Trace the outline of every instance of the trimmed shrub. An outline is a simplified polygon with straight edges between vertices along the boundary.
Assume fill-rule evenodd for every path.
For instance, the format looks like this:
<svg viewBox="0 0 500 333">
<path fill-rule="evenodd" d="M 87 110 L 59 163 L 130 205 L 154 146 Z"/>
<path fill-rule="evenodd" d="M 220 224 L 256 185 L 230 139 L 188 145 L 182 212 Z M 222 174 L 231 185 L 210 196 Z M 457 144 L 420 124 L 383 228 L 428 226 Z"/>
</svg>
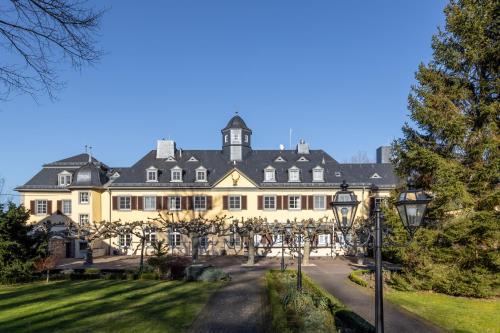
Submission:
<svg viewBox="0 0 500 333">
<path fill-rule="evenodd" d="M 361 286 L 366 287 L 368 286 L 368 283 L 363 279 L 362 275 L 365 274 L 371 273 L 371 271 L 362 269 L 363 270 L 356 270 L 352 271 L 349 275 L 349 279 L 353 282 Z"/>
<path fill-rule="evenodd" d="M 143 272 L 139 277 L 140 280 L 157 280 L 159 279 L 159 275 L 155 273 L 151 272 Z"/>
<path fill-rule="evenodd" d="M 222 269 L 214 267 L 206 267 L 208 268 L 204 269 L 200 276 L 198 277 L 198 281 L 206 281 L 210 282 L 224 280 L 228 280 L 230 279 L 229 274 L 223 271 Z"/>
<path fill-rule="evenodd" d="M 100 274 L 101 272 L 101 270 L 97 268 L 86 268 L 84 271 L 85 274 Z"/>
<path fill-rule="evenodd" d="M 191 263 L 191 258 L 184 256 L 172 256 L 159 256 L 151 257 L 147 259 L 147 264 L 155 269 L 158 275 L 167 276 L 172 279 L 180 279 L 184 278 L 185 270 Z"/>
</svg>

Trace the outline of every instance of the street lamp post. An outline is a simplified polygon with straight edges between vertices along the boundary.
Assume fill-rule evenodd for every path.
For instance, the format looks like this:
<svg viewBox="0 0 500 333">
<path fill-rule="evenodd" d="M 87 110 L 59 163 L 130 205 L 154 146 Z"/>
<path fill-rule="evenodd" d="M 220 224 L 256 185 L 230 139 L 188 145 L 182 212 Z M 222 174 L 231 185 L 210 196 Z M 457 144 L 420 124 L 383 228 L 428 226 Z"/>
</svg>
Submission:
<svg viewBox="0 0 500 333">
<path fill-rule="evenodd" d="M 395 204 L 403 224 L 407 230 L 411 240 L 416 230 L 420 226 L 426 211 L 430 198 L 421 190 L 415 190 L 411 183 L 408 190 L 400 192 L 397 203 Z M 374 211 L 375 228 L 373 238 L 375 258 L 375 328 L 377 333 L 383 333 L 384 329 L 383 298 L 382 256 L 383 235 L 382 234 L 382 219 L 380 207 L 377 204 Z M 353 191 L 348 191 L 348 185 L 344 180 L 341 186 L 341 190 L 336 193 L 334 197 L 334 201 L 331 203 L 337 226 L 341 231 L 347 243 L 347 233 L 352 229 L 357 207 L 359 203 L 356 196 Z M 367 244 L 370 239 L 370 232 L 368 229 L 368 235 Z"/>
</svg>

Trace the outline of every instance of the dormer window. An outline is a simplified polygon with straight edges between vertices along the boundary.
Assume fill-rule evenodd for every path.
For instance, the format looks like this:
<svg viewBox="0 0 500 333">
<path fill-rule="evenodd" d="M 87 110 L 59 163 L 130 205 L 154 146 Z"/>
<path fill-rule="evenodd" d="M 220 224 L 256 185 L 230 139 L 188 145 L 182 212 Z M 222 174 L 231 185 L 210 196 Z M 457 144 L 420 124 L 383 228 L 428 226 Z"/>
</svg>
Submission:
<svg viewBox="0 0 500 333">
<path fill-rule="evenodd" d="M 227 143 L 229 142 L 229 137 L 226 133 L 226 135 L 224 135 L 224 142 Z"/>
<path fill-rule="evenodd" d="M 300 182 L 300 169 L 294 166 L 289 169 L 288 170 L 288 181 L 291 182 Z"/>
<path fill-rule="evenodd" d="M 275 182 L 276 180 L 275 173 L 275 169 L 271 166 L 269 166 L 264 169 L 264 182 Z"/>
<path fill-rule="evenodd" d="M 249 136 L 247 135 L 244 136 L 245 140 L 244 139 L 245 143 L 248 143 L 249 141 Z"/>
<path fill-rule="evenodd" d="M 58 185 L 61 186 L 68 186 L 71 184 L 72 180 L 72 174 L 66 170 L 58 174 Z"/>
<path fill-rule="evenodd" d="M 179 167 L 177 166 L 171 169 L 171 182 L 182 182 L 182 169 Z"/>
<path fill-rule="evenodd" d="M 156 168 L 152 167 L 151 167 L 146 170 L 147 179 L 146 177 L 146 181 L 149 182 L 157 182 L 158 180 L 158 171 Z"/>
<path fill-rule="evenodd" d="M 203 167 L 201 166 L 196 169 L 196 182 L 206 182 L 207 180 L 207 170 Z"/>
<path fill-rule="evenodd" d="M 313 172 L 313 182 L 324 182 L 324 169 L 318 166 L 314 168 L 312 172 Z"/>
</svg>

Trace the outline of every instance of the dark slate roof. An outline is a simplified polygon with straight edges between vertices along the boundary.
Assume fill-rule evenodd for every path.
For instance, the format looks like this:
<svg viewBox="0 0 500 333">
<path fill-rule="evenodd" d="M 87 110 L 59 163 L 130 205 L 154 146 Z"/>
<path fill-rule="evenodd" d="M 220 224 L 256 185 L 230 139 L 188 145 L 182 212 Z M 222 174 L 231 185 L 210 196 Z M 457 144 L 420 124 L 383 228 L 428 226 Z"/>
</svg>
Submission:
<svg viewBox="0 0 500 333">
<path fill-rule="evenodd" d="M 89 156 L 87 153 L 83 153 L 68 158 L 49 163 L 43 165 L 43 167 L 55 167 L 53 166 L 62 167 L 78 167 L 83 166 L 87 164 L 89 160 Z M 100 164 L 106 168 L 110 168 L 95 158 L 93 157 L 91 158 L 93 163 Z"/>
<path fill-rule="evenodd" d="M 110 184 L 111 187 L 167 187 L 174 188 L 203 187 L 208 188 L 214 185 L 233 168 L 237 168 L 260 187 L 337 187 L 344 179 L 354 186 L 368 186 L 373 183 L 382 187 L 386 186 L 391 187 L 397 183 L 391 164 L 340 164 L 323 150 L 311 150 L 309 154 L 299 154 L 293 150 L 254 150 L 245 157 L 243 161 L 234 163 L 220 150 L 190 150 L 176 151 L 175 161 L 168 161 L 164 159 L 156 159 L 156 150 L 152 150 L 131 167 L 120 170 L 120 177 Z M 288 182 L 288 169 L 295 166 L 301 170 L 301 182 L 295 183 Z M 195 175 L 196 169 L 202 165 L 207 170 L 207 183 L 195 182 Z M 170 182 L 171 169 L 177 166 L 183 170 L 183 182 Z M 312 169 L 318 166 L 324 169 L 324 182 L 312 182 Z M 264 182 L 264 169 L 269 166 L 273 167 L 276 171 L 276 182 Z M 153 167 L 159 170 L 158 182 L 146 182 L 146 169 Z M 285 161 L 283 162 L 275 162 L 280 155 Z M 376 172 L 380 178 L 371 178 Z M 189 161 L 193 156 L 197 162 Z M 298 161 L 303 157 L 308 161 Z"/>
<path fill-rule="evenodd" d="M 225 128 L 223 128 L 223 131 L 232 128 L 239 128 L 243 129 L 250 130 L 247 126 L 243 119 L 240 116 L 236 115 L 230 119 Z"/>
<path fill-rule="evenodd" d="M 96 159 L 92 157 L 93 163 L 91 164 L 88 163 L 88 154 L 80 154 L 69 158 L 54 162 L 44 164 L 42 170 L 33 177 L 25 184 L 16 188 L 16 190 L 45 190 L 45 189 L 61 191 L 68 191 L 68 187 L 62 186 L 58 186 L 58 174 L 64 171 L 71 173 L 73 177 L 73 182 L 69 187 L 73 187 L 77 186 L 82 187 L 101 187 L 109 180 L 107 176 L 108 167 Z M 84 175 L 86 173 L 90 175 L 90 181 L 86 180 Z M 81 181 L 77 182 L 79 174 Z"/>
<path fill-rule="evenodd" d="M 73 176 L 73 180 L 69 188 L 94 187 L 101 187 L 109 181 L 109 179 L 106 174 L 104 170 L 98 165 L 94 163 L 88 163 L 76 170 Z"/>
<path fill-rule="evenodd" d="M 386 187 L 390 188 L 399 183 L 398 179 L 395 175 L 391 164 L 340 164 L 323 150 L 310 150 L 310 154 L 299 154 L 294 150 L 253 150 L 245 156 L 243 161 L 234 163 L 229 160 L 229 156 L 221 150 L 176 150 L 175 155 L 175 162 L 156 158 L 156 150 L 152 150 L 131 167 L 117 168 L 110 168 L 98 161 L 88 164 L 88 154 L 82 154 L 66 159 L 44 165 L 43 169 L 24 185 L 15 189 L 20 190 L 40 190 L 47 189 L 51 190 L 68 191 L 67 187 L 58 186 L 58 174 L 65 170 L 73 174 L 73 182 L 68 188 L 89 187 L 118 187 L 207 188 L 212 187 L 234 168 L 239 170 L 248 177 L 258 186 L 264 188 L 292 188 L 309 187 L 313 188 L 338 187 L 344 179 L 353 187 L 369 186 L 374 184 L 382 188 Z M 288 169 L 294 166 L 301 170 L 301 182 L 294 183 L 288 182 Z M 170 182 L 171 169 L 176 166 L 180 167 L 183 171 L 183 182 Z M 196 169 L 201 166 L 207 169 L 208 182 L 195 182 L 195 175 Z M 276 182 L 264 182 L 264 169 L 269 166 L 276 169 Z M 318 166 L 324 169 L 324 182 L 312 182 L 312 169 Z M 158 182 L 146 182 L 146 171 L 150 166 L 159 170 Z M 117 171 L 120 177 L 110 181 L 110 176 Z M 276 162 L 277 157 L 283 158 L 283 162 Z M 189 161 L 193 156 L 197 161 Z M 303 157 L 308 161 L 298 161 Z"/>
</svg>

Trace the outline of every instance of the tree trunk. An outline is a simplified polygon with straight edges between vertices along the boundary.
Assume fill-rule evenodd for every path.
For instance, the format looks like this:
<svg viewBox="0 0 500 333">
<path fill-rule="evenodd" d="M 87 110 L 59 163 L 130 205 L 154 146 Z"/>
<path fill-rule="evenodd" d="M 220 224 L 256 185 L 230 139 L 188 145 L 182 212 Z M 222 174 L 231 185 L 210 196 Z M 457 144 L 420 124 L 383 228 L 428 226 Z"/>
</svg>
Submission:
<svg viewBox="0 0 500 333">
<path fill-rule="evenodd" d="M 254 265 L 255 263 L 255 255 L 254 236 L 254 231 L 252 230 L 250 230 L 248 234 L 248 254 L 247 265 Z"/>
<path fill-rule="evenodd" d="M 144 266 L 144 256 L 145 240 L 143 237 L 141 240 L 141 250 L 140 263 L 139 272 L 142 273 Z"/>
<path fill-rule="evenodd" d="M 46 283 L 49 283 L 50 275 L 50 269 L 47 269 L 46 279 Z"/>
<path fill-rule="evenodd" d="M 193 233 L 189 236 L 191 236 L 192 254 L 192 261 L 195 262 L 198 260 L 199 254 L 199 235 L 195 233 Z"/>
<path fill-rule="evenodd" d="M 89 245 L 86 252 L 85 257 L 85 265 L 92 265 L 93 263 L 93 254 L 92 249 L 90 243 Z"/>
<path fill-rule="evenodd" d="M 305 237 L 304 242 L 304 248 L 303 261 L 303 265 L 308 265 L 309 263 L 310 254 L 311 248 L 311 243 L 309 237 Z"/>
</svg>

